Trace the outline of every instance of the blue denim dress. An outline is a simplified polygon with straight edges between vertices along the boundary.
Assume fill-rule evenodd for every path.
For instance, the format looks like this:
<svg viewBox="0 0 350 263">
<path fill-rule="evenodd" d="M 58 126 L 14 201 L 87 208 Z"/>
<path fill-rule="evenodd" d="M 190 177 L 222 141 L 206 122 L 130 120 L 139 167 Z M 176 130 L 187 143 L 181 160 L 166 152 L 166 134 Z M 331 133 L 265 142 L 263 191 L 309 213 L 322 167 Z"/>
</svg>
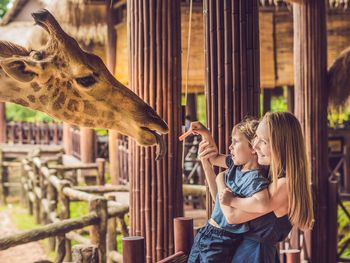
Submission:
<svg viewBox="0 0 350 263">
<path fill-rule="evenodd" d="M 195 238 L 188 260 L 189 263 L 200 262 L 231 262 L 233 256 L 237 248 L 242 241 L 242 234 L 247 232 L 249 229 L 249 224 L 229 224 L 226 219 L 221 209 L 218 196 L 217 194 L 214 209 L 211 218 L 221 227 L 219 228 L 215 227 L 208 223 L 199 231 Z M 227 156 L 226 162 L 229 169 L 225 175 L 225 184 L 232 190 L 233 194 L 242 197 L 248 197 L 268 187 L 269 181 L 266 177 L 266 173 L 260 170 L 254 170 L 242 172 L 240 167 L 234 166 L 231 156 Z"/>
<path fill-rule="evenodd" d="M 277 218 L 273 211 L 270 213 L 248 222 L 250 230 L 243 235 L 243 240 L 237 249 L 232 260 L 232 263 L 275 263 L 280 262 L 278 252 L 276 247 L 277 243 L 283 241 L 291 231 L 292 227 L 287 215 Z"/>
</svg>

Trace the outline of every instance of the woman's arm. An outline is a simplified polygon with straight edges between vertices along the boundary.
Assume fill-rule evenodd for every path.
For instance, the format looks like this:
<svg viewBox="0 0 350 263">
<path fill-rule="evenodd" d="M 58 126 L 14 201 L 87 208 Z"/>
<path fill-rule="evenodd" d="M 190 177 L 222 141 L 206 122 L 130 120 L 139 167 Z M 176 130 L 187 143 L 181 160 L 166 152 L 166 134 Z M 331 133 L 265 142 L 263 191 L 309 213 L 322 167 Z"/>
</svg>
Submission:
<svg viewBox="0 0 350 263">
<path fill-rule="evenodd" d="M 233 207 L 220 203 L 221 208 L 226 220 L 229 224 L 239 224 L 244 223 L 261 216 L 265 214 L 263 213 L 248 213 Z M 220 173 L 216 178 L 217 187 L 219 193 L 225 190 L 227 186 L 226 185 L 224 181 L 224 173 Z M 230 194 L 232 195 L 232 191 Z"/>
<path fill-rule="evenodd" d="M 259 213 L 267 213 L 275 210 L 283 206 L 288 205 L 288 194 L 286 186 L 286 182 L 285 178 L 280 178 L 282 179 L 278 179 L 277 184 L 276 190 L 273 190 L 274 186 L 271 183 L 268 189 L 269 191 L 270 199 L 267 203 L 265 198 L 258 199 L 253 197 L 242 198 L 238 197 L 234 197 L 230 199 L 229 205 L 233 207 L 237 208 L 246 212 Z M 222 200 L 223 193 L 221 194 L 221 200 Z"/>
</svg>

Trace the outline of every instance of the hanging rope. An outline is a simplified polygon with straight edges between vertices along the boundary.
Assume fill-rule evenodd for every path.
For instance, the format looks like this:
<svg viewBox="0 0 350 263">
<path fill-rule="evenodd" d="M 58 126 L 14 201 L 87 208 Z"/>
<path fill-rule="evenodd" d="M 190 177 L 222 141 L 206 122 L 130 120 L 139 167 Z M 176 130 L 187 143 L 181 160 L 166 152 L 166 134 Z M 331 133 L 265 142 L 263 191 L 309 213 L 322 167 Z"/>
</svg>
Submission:
<svg viewBox="0 0 350 263">
<path fill-rule="evenodd" d="M 185 84 L 185 106 L 187 106 L 188 88 L 188 84 L 189 66 L 189 59 L 190 53 L 191 37 L 192 19 L 192 12 L 193 0 L 190 0 L 189 20 L 188 33 L 187 46 L 186 65 Z M 182 155 L 182 169 L 184 169 L 185 150 L 185 145 L 186 139 L 183 140 Z"/>
</svg>

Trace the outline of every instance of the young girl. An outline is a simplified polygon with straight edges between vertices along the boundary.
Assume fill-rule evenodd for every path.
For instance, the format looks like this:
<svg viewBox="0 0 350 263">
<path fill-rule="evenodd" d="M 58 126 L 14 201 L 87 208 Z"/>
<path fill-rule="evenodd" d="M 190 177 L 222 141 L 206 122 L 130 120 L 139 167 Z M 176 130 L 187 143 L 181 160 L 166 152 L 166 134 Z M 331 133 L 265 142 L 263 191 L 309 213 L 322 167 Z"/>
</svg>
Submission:
<svg viewBox="0 0 350 263">
<path fill-rule="evenodd" d="M 230 262 L 235 251 L 242 239 L 242 234 L 249 230 L 248 224 L 229 224 L 224 215 L 230 211 L 222 212 L 226 209 L 232 209 L 224 205 L 220 205 L 217 190 L 222 191 L 224 188 L 217 188 L 215 181 L 215 174 L 206 172 L 212 170 L 212 165 L 228 168 L 227 172 L 219 174 L 216 180 L 225 180 L 226 186 L 236 195 L 242 197 L 251 197 L 261 199 L 268 199 L 268 193 L 266 189 L 269 185 L 269 181 L 257 163 L 257 156 L 251 145 L 258 124 L 258 120 L 246 119 L 234 127 L 232 131 L 232 143 L 230 147 L 231 156 L 221 155 L 211 156 L 212 149 L 206 140 L 212 140 L 209 132 L 198 123 L 193 123 L 191 127 L 193 132 L 203 134 L 203 140 L 200 145 L 199 153 L 205 173 L 210 192 L 214 200 L 216 200 L 214 209 L 208 222 L 199 232 L 195 238 L 188 262 Z"/>
<path fill-rule="evenodd" d="M 293 114 L 286 112 L 280 113 L 267 113 L 261 121 L 257 130 L 253 148 L 255 149 L 258 155 L 258 163 L 261 165 L 270 165 L 270 176 L 272 182 L 268 189 L 270 197 L 268 201 L 264 200 L 264 202 L 251 198 L 245 198 L 233 197 L 231 192 L 226 189 L 220 195 L 221 203 L 232 206 L 226 215 L 229 222 L 235 224 L 248 222 L 249 230 L 243 236 L 243 240 L 236 251 L 233 258 L 232 262 L 236 263 L 243 262 L 252 263 L 279 262 L 276 244 L 284 239 L 291 229 L 291 223 L 296 226 L 302 229 L 311 229 L 313 224 L 313 211 L 310 181 L 310 173 L 307 160 L 305 146 L 301 130 L 300 124 Z M 224 181 L 222 180 L 218 184 L 224 185 Z"/>
</svg>

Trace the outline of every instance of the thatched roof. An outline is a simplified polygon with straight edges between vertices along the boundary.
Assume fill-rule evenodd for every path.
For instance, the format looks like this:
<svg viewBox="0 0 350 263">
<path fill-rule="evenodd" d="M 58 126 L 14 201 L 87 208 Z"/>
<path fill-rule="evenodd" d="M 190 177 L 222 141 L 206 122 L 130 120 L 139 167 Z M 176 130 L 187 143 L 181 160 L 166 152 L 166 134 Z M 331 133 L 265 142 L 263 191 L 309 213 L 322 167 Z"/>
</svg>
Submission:
<svg viewBox="0 0 350 263">
<path fill-rule="evenodd" d="M 298 3 L 305 1 L 310 1 L 308 0 L 260 0 L 260 2 L 261 6 L 265 7 L 266 6 L 284 6 L 289 5 L 293 2 Z M 348 8 L 350 0 L 328 0 L 329 4 L 330 7 L 335 8 Z"/>
<path fill-rule="evenodd" d="M 3 31 L 12 32 L 14 38 L 21 38 L 16 41 L 16 43 L 21 42 L 24 36 L 19 33 L 22 31 L 26 31 L 26 29 L 30 29 L 34 23 L 30 15 L 31 12 L 36 11 L 41 8 L 45 8 L 52 12 L 61 25 L 64 30 L 78 41 L 86 46 L 93 44 L 105 44 L 107 28 L 105 22 L 106 21 L 105 14 L 105 5 L 99 4 L 91 4 L 92 1 L 82 0 L 15 0 L 11 9 L 7 13 L 0 24 L 0 39 L 4 39 L 1 34 Z M 18 24 L 18 20 L 23 24 Z M 22 30 L 19 26 L 23 26 Z M 24 24 L 25 21 L 28 24 Z M 14 27 L 13 24 L 17 24 Z"/>
</svg>

